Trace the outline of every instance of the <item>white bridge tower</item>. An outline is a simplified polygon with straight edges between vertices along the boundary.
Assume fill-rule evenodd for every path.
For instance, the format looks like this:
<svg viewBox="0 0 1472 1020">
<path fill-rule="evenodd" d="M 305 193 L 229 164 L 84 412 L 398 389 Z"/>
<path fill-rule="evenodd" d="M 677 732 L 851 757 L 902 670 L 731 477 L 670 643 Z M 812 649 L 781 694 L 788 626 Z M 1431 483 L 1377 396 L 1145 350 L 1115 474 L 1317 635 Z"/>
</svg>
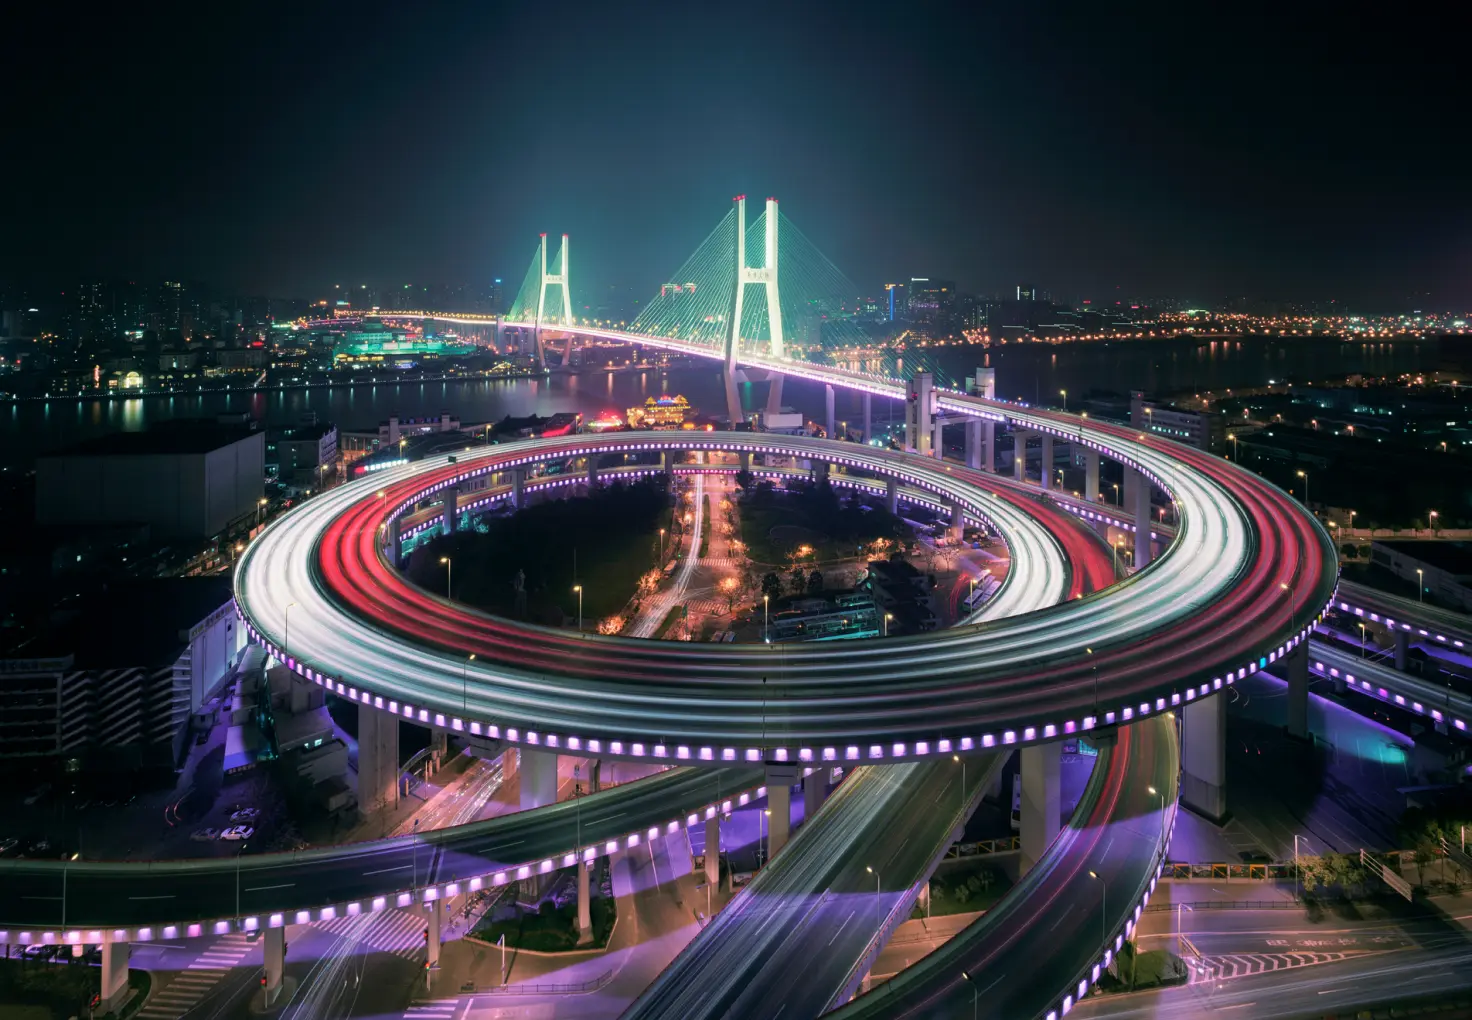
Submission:
<svg viewBox="0 0 1472 1020">
<path fill-rule="evenodd" d="M 540 282 L 536 313 L 535 326 L 536 345 L 539 364 L 545 367 L 545 357 L 541 334 L 544 324 L 571 326 L 575 324 L 570 286 L 570 262 L 569 239 L 567 233 L 561 236 L 560 272 L 550 275 L 547 270 L 547 236 L 544 232 L 540 237 Z M 549 285 L 560 285 L 562 289 L 563 315 L 550 320 L 546 318 L 547 289 Z M 570 349 L 571 337 L 566 341 Z M 564 353 L 564 365 L 567 358 Z"/>
<path fill-rule="evenodd" d="M 741 344 L 741 331 L 745 290 L 748 285 L 759 285 L 765 288 L 770 340 L 768 356 L 779 359 L 785 356 L 779 285 L 778 244 L 778 201 L 770 196 L 766 201 L 764 251 L 763 265 L 759 268 L 748 267 L 746 257 L 746 195 L 737 195 L 734 200 L 736 204 L 736 269 L 737 277 L 734 307 L 726 353 L 725 374 L 728 408 L 733 426 L 742 418 L 741 406 L 735 385 L 736 360 Z"/>
</svg>

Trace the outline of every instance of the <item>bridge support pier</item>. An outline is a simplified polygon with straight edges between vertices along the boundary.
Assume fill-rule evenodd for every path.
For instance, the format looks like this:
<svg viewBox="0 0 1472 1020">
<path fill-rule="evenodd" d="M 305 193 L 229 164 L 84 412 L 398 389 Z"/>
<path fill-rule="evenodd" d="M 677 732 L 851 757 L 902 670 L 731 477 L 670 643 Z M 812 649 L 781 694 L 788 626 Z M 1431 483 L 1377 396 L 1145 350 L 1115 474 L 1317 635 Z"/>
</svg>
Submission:
<svg viewBox="0 0 1472 1020">
<path fill-rule="evenodd" d="M 439 900 L 435 900 L 425 904 L 426 917 L 426 926 L 428 930 L 428 937 L 426 942 L 427 960 L 427 969 L 432 970 L 438 967 L 441 947 L 443 907 Z"/>
<path fill-rule="evenodd" d="M 722 371 L 730 425 L 733 429 L 745 420 L 733 368 L 728 364 Z"/>
<path fill-rule="evenodd" d="M 452 535 L 456 532 L 458 501 L 458 490 L 453 487 L 447 490 L 443 500 L 443 518 L 442 527 L 444 535 Z"/>
<path fill-rule="evenodd" d="M 965 426 L 965 462 L 967 467 L 974 470 L 981 468 L 982 420 L 973 418 L 966 421 Z"/>
<path fill-rule="evenodd" d="M 897 498 L 898 486 L 896 479 L 891 478 L 886 480 L 886 505 L 888 512 L 892 515 L 897 514 L 898 500 Z"/>
<path fill-rule="evenodd" d="M 663 470 L 666 478 L 672 481 L 674 472 L 674 455 L 672 451 L 668 450 L 664 450 L 661 454 Z"/>
<path fill-rule="evenodd" d="M 768 414 L 777 414 L 781 412 L 783 401 L 783 377 L 780 373 L 770 372 L 768 396 L 766 409 Z"/>
<path fill-rule="evenodd" d="M 1085 451 L 1085 463 L 1086 471 L 1084 499 L 1090 503 L 1097 503 L 1099 499 L 1100 456 L 1098 451 L 1090 449 Z"/>
<path fill-rule="evenodd" d="M 1030 434 L 1023 429 L 1014 430 L 1014 443 L 1013 466 L 1014 479 L 1020 482 L 1026 480 L 1027 442 Z"/>
<path fill-rule="evenodd" d="M 577 919 L 579 936 L 578 940 L 579 944 L 592 941 L 591 918 L 590 871 L 589 862 L 580 861 L 576 866 L 578 872 L 577 901 Z"/>
<path fill-rule="evenodd" d="M 989 473 L 996 473 L 995 439 L 996 435 L 996 422 L 987 419 L 982 425 L 983 443 L 984 449 L 981 469 Z"/>
<path fill-rule="evenodd" d="M 1134 469 L 1126 468 L 1126 484 L 1133 478 L 1131 511 L 1134 517 L 1136 530 L 1134 543 L 1133 564 L 1136 571 L 1148 565 L 1152 558 L 1151 519 L 1151 483 L 1146 477 Z"/>
<path fill-rule="evenodd" d="M 128 979 L 130 956 L 130 944 L 127 940 L 115 941 L 111 932 L 106 932 L 101 947 L 102 953 L 100 983 L 100 1007 L 102 1012 L 116 1012 L 125 1004 L 129 989 Z"/>
<path fill-rule="evenodd" d="M 1020 760 L 1021 785 L 1020 830 L 1021 839 L 1019 877 L 1031 870 L 1060 831 L 1061 804 L 1060 799 L 1060 744 L 1054 743 L 1026 746 L 1021 749 Z"/>
<path fill-rule="evenodd" d="M 520 776 L 520 808 L 524 811 L 557 803 L 558 783 L 557 754 L 523 747 L 518 750 L 518 769 Z"/>
<path fill-rule="evenodd" d="M 1286 730 L 1290 737 L 1306 740 L 1309 736 L 1307 715 L 1309 678 L 1308 645 L 1302 641 L 1283 658 L 1287 684 L 1287 715 Z"/>
<path fill-rule="evenodd" d="M 774 858 L 788 840 L 790 834 L 791 786 L 797 779 L 797 766 L 783 763 L 767 763 L 765 776 L 769 816 L 768 820 L 768 861 Z"/>
<path fill-rule="evenodd" d="M 863 423 L 862 441 L 867 444 L 872 440 L 872 394 L 866 391 L 862 395 Z"/>
<path fill-rule="evenodd" d="M 825 384 L 825 424 L 826 434 L 829 439 L 837 439 L 836 432 L 835 392 L 832 384 Z"/>
<path fill-rule="evenodd" d="M 513 468 L 511 472 L 511 497 L 512 505 L 517 511 L 525 507 L 525 486 L 526 472 L 524 468 Z"/>
<path fill-rule="evenodd" d="M 1222 825 L 1227 815 L 1225 792 L 1225 728 L 1226 716 L 1224 695 L 1219 694 L 1187 703 L 1182 714 L 1182 769 L 1180 781 L 1180 800 L 1186 807 L 1215 824 Z"/>
<path fill-rule="evenodd" d="M 282 927 L 267 927 L 262 934 L 261 941 L 263 946 L 265 981 L 263 989 L 265 1005 L 270 1005 L 275 1002 L 281 991 L 283 985 L 286 928 Z"/>
<path fill-rule="evenodd" d="M 952 539 L 959 542 L 963 536 L 965 522 L 964 509 L 960 503 L 954 502 L 951 504 L 950 525 L 949 529 Z"/>
<path fill-rule="evenodd" d="M 598 472 L 597 455 L 591 455 L 586 458 L 587 464 L 587 487 L 590 494 L 597 488 L 598 482 Z"/>
<path fill-rule="evenodd" d="M 905 404 L 906 416 L 904 445 L 906 449 L 924 456 L 931 455 L 934 410 L 933 377 L 930 372 L 918 372 L 909 384 L 909 398 Z"/>
<path fill-rule="evenodd" d="M 399 524 L 397 518 L 388 522 L 386 529 L 388 536 L 388 541 L 384 548 L 385 555 L 390 565 L 397 569 L 401 566 L 402 554 L 402 545 L 399 535 Z"/>
<path fill-rule="evenodd" d="M 936 416 L 933 421 L 933 438 L 931 444 L 933 456 L 938 460 L 944 460 L 944 419 Z"/>
<path fill-rule="evenodd" d="M 1408 663 L 1409 639 L 1409 634 L 1402 630 L 1396 630 L 1393 635 L 1394 643 L 1394 653 L 1393 665 L 1396 670 L 1402 672 L 1406 671 Z"/>
<path fill-rule="evenodd" d="M 398 717 L 360 702 L 358 716 L 358 801 L 365 812 L 396 805 L 398 801 L 399 747 Z"/>
<path fill-rule="evenodd" d="M 751 453 L 748 451 L 741 451 L 738 455 L 738 463 L 740 472 L 750 472 L 751 464 Z"/>
<path fill-rule="evenodd" d="M 825 799 L 828 774 L 828 768 L 817 768 L 803 778 L 804 812 L 804 824 L 808 823 L 821 807 Z"/>
<path fill-rule="evenodd" d="M 707 885 L 714 887 L 719 881 L 720 819 L 720 814 L 718 810 L 705 820 L 705 851 L 704 872 Z"/>
<path fill-rule="evenodd" d="M 1040 485 L 1043 491 L 1050 491 L 1053 487 L 1054 463 L 1054 452 L 1053 437 L 1046 433 L 1040 435 L 1040 453 L 1041 457 L 1040 470 Z"/>
</svg>

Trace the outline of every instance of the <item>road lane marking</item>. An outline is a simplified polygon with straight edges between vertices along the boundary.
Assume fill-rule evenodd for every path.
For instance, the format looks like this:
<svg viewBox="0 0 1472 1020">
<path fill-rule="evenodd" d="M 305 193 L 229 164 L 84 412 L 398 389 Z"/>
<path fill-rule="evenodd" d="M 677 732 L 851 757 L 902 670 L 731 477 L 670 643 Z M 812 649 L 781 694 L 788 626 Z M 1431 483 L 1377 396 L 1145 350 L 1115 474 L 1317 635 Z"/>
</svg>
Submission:
<svg viewBox="0 0 1472 1020">
<path fill-rule="evenodd" d="M 130 896 L 129 899 L 134 901 L 141 900 L 156 900 L 177 898 L 171 894 L 165 894 L 163 895 L 137 896 Z"/>
<path fill-rule="evenodd" d="M 293 882 L 289 883 L 285 883 L 260 887 L 247 887 L 242 891 L 265 891 L 293 887 L 296 883 Z"/>
<path fill-rule="evenodd" d="M 364 877 L 381 874 L 396 872 L 410 869 L 413 865 L 406 865 L 404 866 L 381 869 L 361 873 Z"/>
<path fill-rule="evenodd" d="M 832 946 L 834 942 L 842 932 L 857 911 L 851 911 L 829 941 L 828 946 Z"/>
</svg>

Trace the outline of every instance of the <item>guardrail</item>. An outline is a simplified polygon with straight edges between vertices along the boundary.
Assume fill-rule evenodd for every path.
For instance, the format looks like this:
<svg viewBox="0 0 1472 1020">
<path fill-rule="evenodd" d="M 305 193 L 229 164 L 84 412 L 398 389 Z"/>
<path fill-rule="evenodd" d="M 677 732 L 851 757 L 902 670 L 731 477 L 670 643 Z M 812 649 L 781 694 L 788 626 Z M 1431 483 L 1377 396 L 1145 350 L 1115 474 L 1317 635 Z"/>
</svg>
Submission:
<svg viewBox="0 0 1472 1020">
<path fill-rule="evenodd" d="M 600 990 L 612 981 L 615 972 L 609 969 L 590 981 L 572 984 L 515 984 L 509 985 L 475 986 L 473 982 L 466 982 L 461 988 L 462 994 L 507 995 L 549 995 L 584 994 Z"/>
<path fill-rule="evenodd" d="M 962 844 L 954 844 L 946 852 L 945 859 L 956 859 L 975 856 L 1020 851 L 1020 835 Z"/>
</svg>

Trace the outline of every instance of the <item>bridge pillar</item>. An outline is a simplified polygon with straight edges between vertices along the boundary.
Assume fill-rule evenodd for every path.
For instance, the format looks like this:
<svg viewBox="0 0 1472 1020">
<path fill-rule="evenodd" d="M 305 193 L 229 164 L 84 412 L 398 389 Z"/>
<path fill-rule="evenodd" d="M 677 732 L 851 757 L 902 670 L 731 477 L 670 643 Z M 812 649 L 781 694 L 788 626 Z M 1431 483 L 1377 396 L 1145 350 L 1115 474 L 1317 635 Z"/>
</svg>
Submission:
<svg viewBox="0 0 1472 1020">
<path fill-rule="evenodd" d="M 1137 471 L 1126 466 L 1123 471 L 1123 483 L 1121 509 L 1131 512 L 1136 503 L 1136 489 L 1141 479 Z"/>
<path fill-rule="evenodd" d="M 934 420 L 932 446 L 933 456 L 939 460 L 944 460 L 944 419 L 937 417 Z"/>
<path fill-rule="evenodd" d="M 446 491 L 443 500 L 443 521 L 442 526 L 444 534 L 451 535 L 456 531 L 458 503 L 458 490 L 452 487 Z"/>
<path fill-rule="evenodd" d="M 964 532 L 964 509 L 960 503 L 952 502 L 951 506 L 950 525 L 949 530 L 953 539 L 959 542 Z"/>
<path fill-rule="evenodd" d="M 981 468 L 982 424 L 982 419 L 970 418 L 965 422 L 965 462 L 967 467 L 974 470 Z"/>
<path fill-rule="evenodd" d="M 773 371 L 770 375 L 767 405 L 767 414 L 779 414 L 782 409 L 783 387 L 783 376 Z"/>
<path fill-rule="evenodd" d="M 1021 789 L 1020 824 L 1021 843 L 1019 877 L 1026 874 L 1038 861 L 1059 832 L 1061 811 L 1060 792 L 1060 744 L 1054 743 L 1026 746 L 1021 749 L 1020 760 Z"/>
<path fill-rule="evenodd" d="M 598 470 L 597 455 L 590 455 L 586 458 L 587 464 L 587 487 L 590 494 L 595 490 L 598 484 Z"/>
<path fill-rule="evenodd" d="M 906 405 L 905 448 L 926 457 L 931 454 L 934 411 L 933 376 L 927 372 L 920 372 L 915 374 L 908 387 L 908 398 Z"/>
<path fill-rule="evenodd" d="M 443 907 L 439 900 L 435 900 L 425 904 L 428 935 L 426 945 L 428 970 L 438 967 L 440 956 Z"/>
<path fill-rule="evenodd" d="M 832 384 L 825 384 L 825 422 L 826 434 L 829 439 L 839 438 L 836 435 L 835 392 Z"/>
<path fill-rule="evenodd" d="M 891 478 L 886 480 L 886 505 L 888 512 L 893 515 L 897 514 L 898 501 L 897 498 L 898 485 L 895 479 Z"/>
<path fill-rule="evenodd" d="M 512 506 L 518 510 L 524 508 L 525 502 L 525 486 L 526 472 L 525 468 L 512 468 L 511 495 Z"/>
<path fill-rule="evenodd" d="M 768 763 L 766 769 L 767 804 L 770 815 L 768 819 L 768 860 L 774 858 L 788 840 L 790 832 L 791 798 L 791 785 L 797 780 L 797 768 L 794 764 Z"/>
<path fill-rule="evenodd" d="M 397 569 L 401 566 L 402 554 L 402 545 L 399 535 L 399 523 L 397 519 L 391 519 L 387 524 L 385 529 L 388 536 L 388 540 L 384 548 L 385 556 L 391 566 Z"/>
<path fill-rule="evenodd" d="M 557 803 L 558 788 L 557 753 L 541 751 L 523 747 L 518 750 L 518 769 L 520 777 L 520 810 L 528 810 Z"/>
<path fill-rule="evenodd" d="M 1136 527 L 1134 544 L 1133 565 L 1138 570 L 1150 564 L 1152 556 L 1151 521 L 1151 484 L 1149 480 L 1133 468 L 1126 468 L 1126 481 L 1134 477 L 1132 510 Z"/>
<path fill-rule="evenodd" d="M 576 866 L 578 871 L 577 900 L 577 919 L 580 944 L 592 940 L 591 915 L 590 864 L 581 860 Z"/>
<path fill-rule="evenodd" d="M 719 810 L 707 818 L 705 825 L 705 853 L 704 870 L 707 885 L 716 886 L 719 881 L 720 816 Z"/>
<path fill-rule="evenodd" d="M 1097 450 L 1086 450 L 1085 458 L 1086 472 L 1084 499 L 1091 503 L 1097 503 L 1099 499 L 1100 456 Z"/>
<path fill-rule="evenodd" d="M 1020 482 L 1026 480 L 1026 470 L 1027 442 L 1030 435 L 1026 430 L 1016 429 L 1014 433 L 1014 456 L 1013 465 L 1014 479 Z"/>
<path fill-rule="evenodd" d="M 1040 438 L 1040 452 L 1041 456 L 1040 471 L 1040 486 L 1045 492 L 1053 489 L 1054 459 L 1053 437 L 1049 434 L 1043 433 Z"/>
<path fill-rule="evenodd" d="M 745 416 L 741 403 L 734 370 L 731 366 L 727 365 L 722 372 L 730 426 L 734 428 L 745 421 Z"/>
<path fill-rule="evenodd" d="M 1308 647 L 1306 642 L 1301 642 L 1283 658 L 1288 688 L 1287 697 L 1287 716 L 1286 729 L 1289 736 L 1307 740 L 1309 735 L 1307 719 L 1309 676 Z"/>
<path fill-rule="evenodd" d="M 1394 641 L 1394 655 L 1393 666 L 1398 671 L 1406 671 L 1408 663 L 1409 634 L 1402 630 L 1395 630 L 1393 635 Z"/>
<path fill-rule="evenodd" d="M 981 469 L 989 473 L 996 473 L 995 441 L 996 433 L 996 422 L 987 419 L 982 426 L 984 451 Z"/>
<path fill-rule="evenodd" d="M 817 812 L 825 800 L 828 774 L 829 769 L 825 768 L 816 768 L 803 779 L 804 811 L 804 824 L 808 823 Z"/>
<path fill-rule="evenodd" d="M 102 1012 L 116 1012 L 126 1003 L 129 990 L 130 943 L 126 940 L 115 941 L 112 932 L 106 932 L 101 946 L 100 1007 Z"/>
<path fill-rule="evenodd" d="M 265 981 L 263 988 L 265 1005 L 270 1005 L 275 1001 L 281 990 L 283 984 L 286 928 L 282 927 L 267 927 L 262 934 L 261 941 L 263 946 Z"/>
<path fill-rule="evenodd" d="M 674 472 L 674 452 L 669 450 L 664 450 L 661 454 L 664 473 L 667 479 L 672 479 Z"/>
<path fill-rule="evenodd" d="M 1182 772 L 1180 782 L 1180 801 L 1188 808 L 1216 824 L 1222 824 L 1227 814 L 1225 795 L 1225 724 L 1226 718 L 1224 694 L 1188 702 L 1184 709 L 1182 719 Z"/>
<path fill-rule="evenodd" d="M 863 424 L 862 441 L 867 444 L 872 440 L 872 394 L 866 391 L 862 395 L 863 418 Z"/>
<path fill-rule="evenodd" d="M 358 801 L 365 812 L 396 805 L 398 801 L 399 747 L 398 717 L 360 702 L 358 714 Z"/>
</svg>

